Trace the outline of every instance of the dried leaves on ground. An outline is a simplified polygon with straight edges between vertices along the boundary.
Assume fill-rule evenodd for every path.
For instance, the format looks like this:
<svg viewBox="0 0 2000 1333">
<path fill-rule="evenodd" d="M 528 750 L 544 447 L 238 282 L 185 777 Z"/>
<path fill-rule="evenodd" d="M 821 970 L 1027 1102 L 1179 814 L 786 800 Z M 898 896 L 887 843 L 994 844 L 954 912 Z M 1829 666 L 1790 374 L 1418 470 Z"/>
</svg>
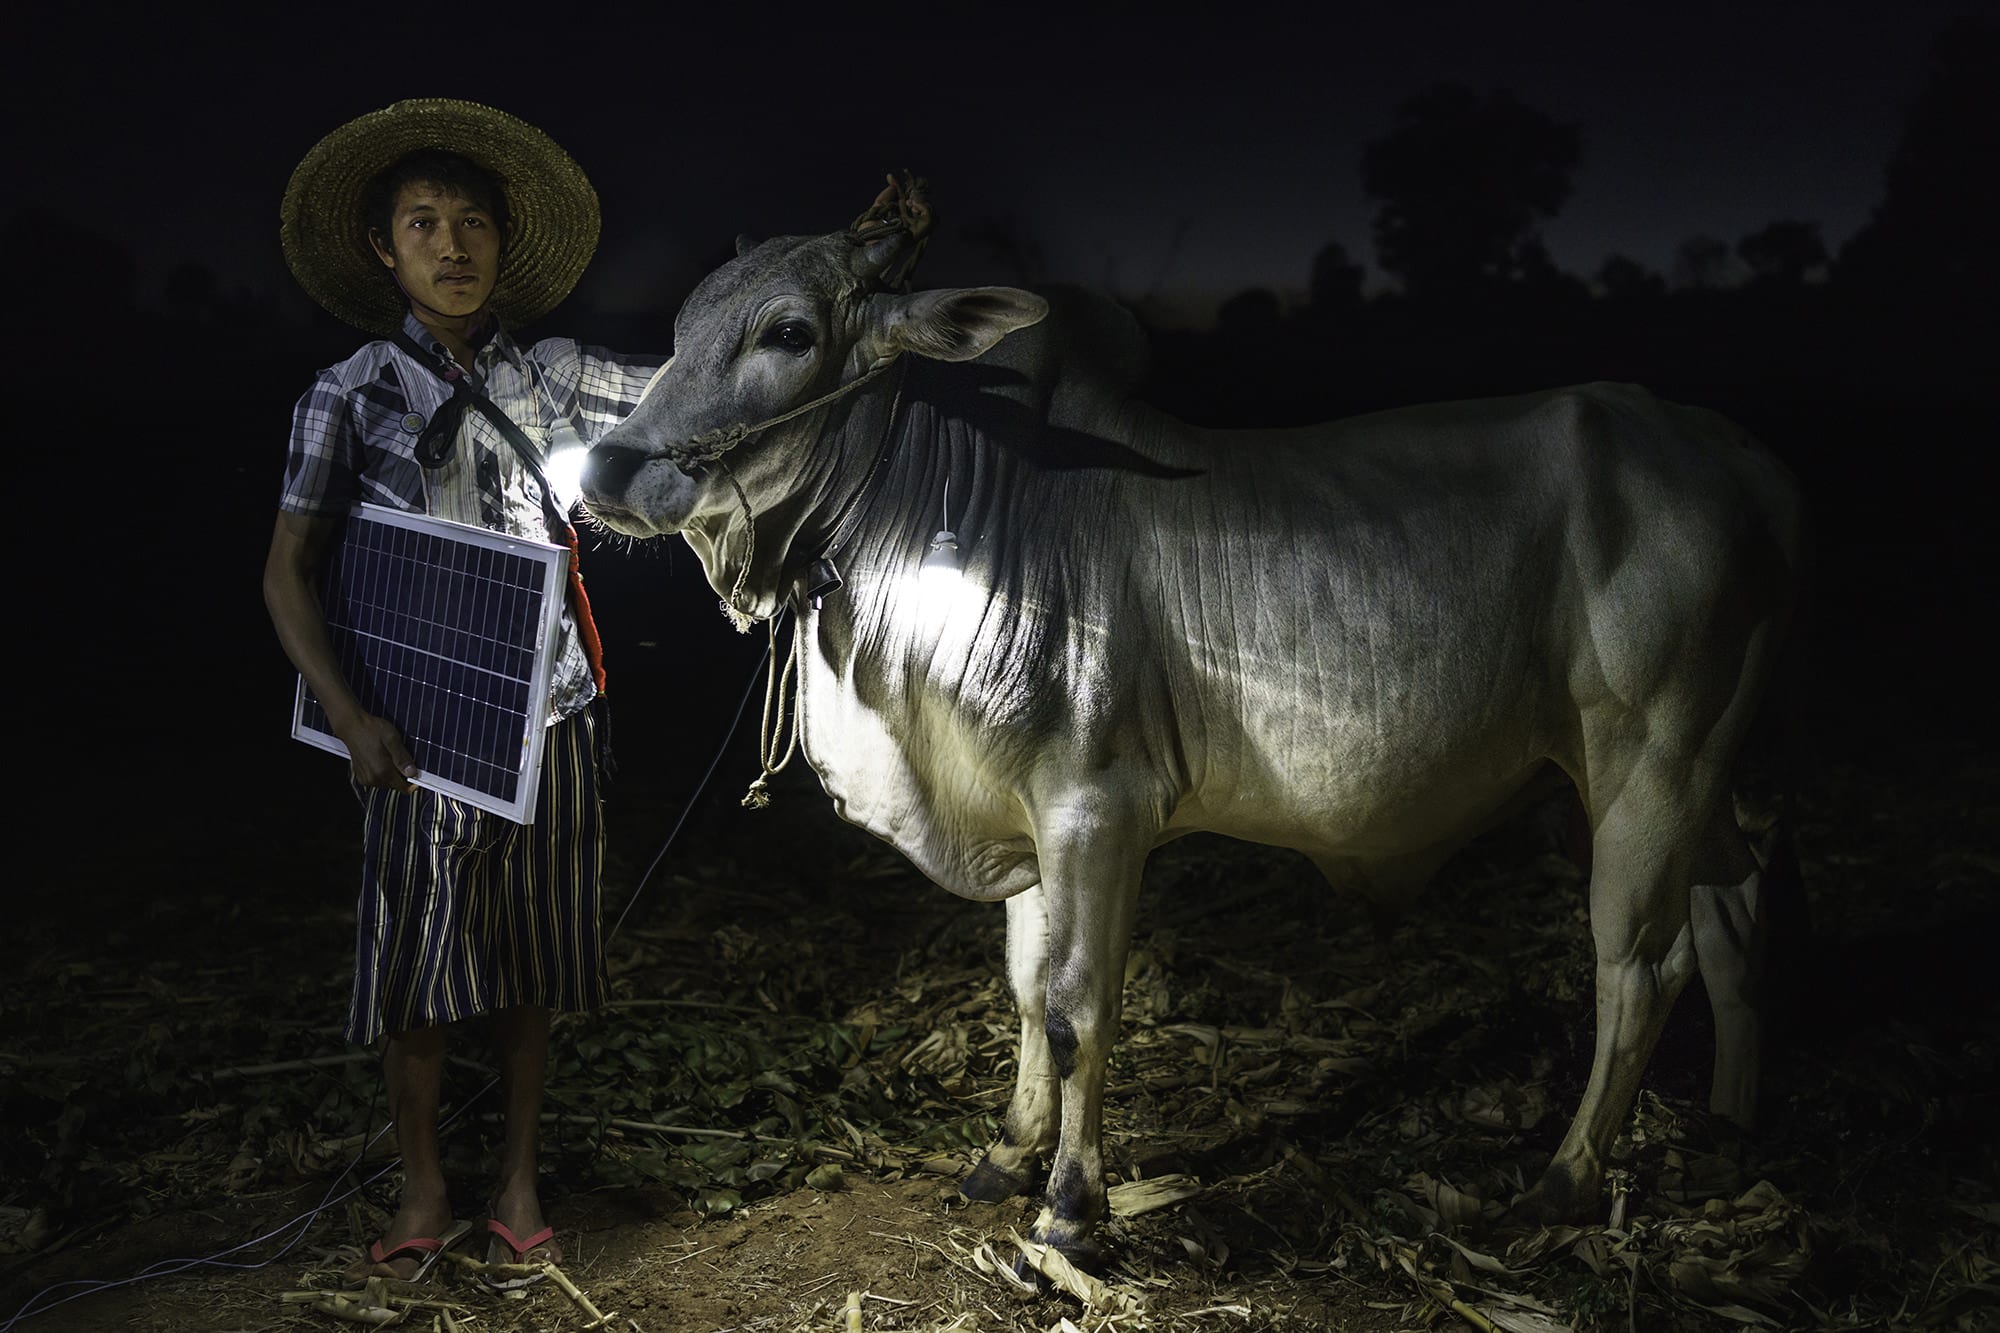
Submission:
<svg viewBox="0 0 2000 1333">
<path fill-rule="evenodd" d="M 804 784 L 763 813 L 718 813 L 674 855 L 612 947 L 613 1006 L 558 1022 L 548 1104 L 548 1198 L 569 1250 L 562 1273 L 609 1329 L 1097 1329 L 1981 1327 L 2000 1296 L 1993 1000 L 1979 969 L 1994 927 L 1993 766 L 1965 747 L 1894 785 L 1831 767 L 1797 795 L 1798 829 L 1817 935 L 1770 1065 L 1771 1123 L 1746 1141 L 1704 1113 L 1708 1022 L 1697 988 L 1685 995 L 1617 1149 L 1601 1210 L 1587 1225 L 1531 1228 L 1507 1216 L 1565 1129 L 1590 1061 L 1592 967 L 1581 876 L 1531 824 L 1482 840 L 1387 933 L 1327 894 L 1294 856 L 1198 838 L 1156 854 L 1125 980 L 1125 1021 L 1106 1096 L 1110 1204 L 1103 1266 L 1081 1273 L 1026 1240 L 1035 1204 L 961 1205 L 952 1186 L 993 1135 L 1011 1084 L 1017 1023 L 1001 977 L 1001 909 L 949 899 L 887 849 L 836 823 Z M 261 1271 L 207 1268 L 55 1306 L 28 1327 L 337 1328 L 366 1304 L 313 1295 L 382 1223 L 395 1186 L 373 1059 L 339 1041 L 352 918 L 332 888 L 307 912 L 219 883 L 194 929 L 185 903 L 140 905 L 118 939 L 44 929 L 4 998 L 0 1235 L 7 1317 L 62 1279 L 122 1279 L 158 1260 L 206 1255 L 247 1240 L 374 1175 L 360 1194 L 236 1258 L 284 1257 Z M 407 1303 L 373 1302 L 407 1327 L 581 1328 L 592 1318 L 553 1281 L 507 1302 L 444 1270 Z M 477 1218 L 497 1129 L 489 1059 L 470 1033 L 447 1073 L 449 1168 Z M 614 858 L 628 886 L 652 850 L 633 841 Z"/>
</svg>

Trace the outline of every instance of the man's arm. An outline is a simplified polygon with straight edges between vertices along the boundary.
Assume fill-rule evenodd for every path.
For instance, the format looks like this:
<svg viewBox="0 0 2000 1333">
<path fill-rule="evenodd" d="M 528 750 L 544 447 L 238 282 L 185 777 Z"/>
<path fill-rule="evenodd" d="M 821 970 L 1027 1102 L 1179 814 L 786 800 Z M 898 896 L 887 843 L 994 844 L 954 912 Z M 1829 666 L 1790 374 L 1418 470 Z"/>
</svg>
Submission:
<svg viewBox="0 0 2000 1333">
<path fill-rule="evenodd" d="M 669 357 L 646 354 L 620 354 L 601 347 L 581 345 L 570 339 L 557 338 L 540 341 L 529 351 L 530 358 L 540 364 L 555 413 L 573 422 L 585 447 L 590 446 L 632 412 Z"/>
<path fill-rule="evenodd" d="M 283 649 L 324 708 L 331 726 L 349 751 L 355 779 L 364 786 L 414 791 L 411 781 L 420 771 L 395 724 L 362 708 L 337 664 L 316 590 L 319 565 L 342 520 L 279 511 L 262 581 L 265 601 Z"/>
</svg>

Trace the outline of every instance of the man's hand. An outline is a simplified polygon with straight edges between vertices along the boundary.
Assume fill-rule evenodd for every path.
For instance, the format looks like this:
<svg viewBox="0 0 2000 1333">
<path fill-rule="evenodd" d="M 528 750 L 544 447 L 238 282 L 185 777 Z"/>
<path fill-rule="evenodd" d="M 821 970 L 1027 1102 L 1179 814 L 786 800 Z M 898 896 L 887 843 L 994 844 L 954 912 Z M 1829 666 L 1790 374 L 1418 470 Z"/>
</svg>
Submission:
<svg viewBox="0 0 2000 1333">
<path fill-rule="evenodd" d="M 329 724 L 349 751 L 354 779 L 363 786 L 409 792 L 420 771 L 399 731 L 389 720 L 369 713 L 360 705 L 340 670 L 332 650 L 315 587 L 318 569 L 341 520 L 279 513 L 264 574 L 264 595 L 282 646 L 326 711 Z"/>
<path fill-rule="evenodd" d="M 365 787 L 377 787 L 409 793 L 415 790 L 412 781 L 421 772 L 398 729 L 386 718 L 359 712 L 352 721 L 337 729 L 337 734 L 348 749 L 355 781 Z"/>
</svg>

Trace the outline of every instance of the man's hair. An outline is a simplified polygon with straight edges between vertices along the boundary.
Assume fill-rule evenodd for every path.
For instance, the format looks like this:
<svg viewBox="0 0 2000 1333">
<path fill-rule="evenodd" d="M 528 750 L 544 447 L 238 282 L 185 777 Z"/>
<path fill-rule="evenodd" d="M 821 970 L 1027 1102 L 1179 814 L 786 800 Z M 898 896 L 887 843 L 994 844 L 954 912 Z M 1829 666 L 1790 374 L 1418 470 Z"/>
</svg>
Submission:
<svg viewBox="0 0 2000 1333">
<path fill-rule="evenodd" d="M 463 156 L 443 150 L 422 149 L 403 156 L 375 176 L 362 194 L 362 222 L 368 232 L 380 232 L 386 240 L 391 234 L 397 197 L 405 186 L 424 182 L 466 199 L 488 213 L 497 229 L 504 249 L 511 232 L 511 218 L 504 189 L 495 175 Z"/>
</svg>

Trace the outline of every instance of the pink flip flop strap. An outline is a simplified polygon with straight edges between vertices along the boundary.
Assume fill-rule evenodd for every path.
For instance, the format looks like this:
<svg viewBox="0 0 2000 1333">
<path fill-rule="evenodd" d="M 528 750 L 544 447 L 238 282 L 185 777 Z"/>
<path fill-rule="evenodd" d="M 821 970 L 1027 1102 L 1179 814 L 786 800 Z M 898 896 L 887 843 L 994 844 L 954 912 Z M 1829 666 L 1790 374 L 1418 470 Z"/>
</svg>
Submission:
<svg viewBox="0 0 2000 1333">
<path fill-rule="evenodd" d="M 536 1248 L 553 1239 L 554 1233 L 552 1226 L 546 1226 L 524 1240 L 516 1236 L 505 1224 L 494 1218 L 489 1218 L 486 1225 L 489 1232 L 499 1237 L 512 1251 L 518 1261 Z"/>
<path fill-rule="evenodd" d="M 433 1253 L 443 1248 L 443 1243 L 438 1239 L 423 1237 L 414 1237 L 403 1241 L 392 1248 L 385 1250 L 382 1240 L 378 1239 L 370 1245 L 370 1262 L 378 1264 L 389 1262 L 398 1257 L 413 1251 L 420 1255 Z"/>
</svg>

